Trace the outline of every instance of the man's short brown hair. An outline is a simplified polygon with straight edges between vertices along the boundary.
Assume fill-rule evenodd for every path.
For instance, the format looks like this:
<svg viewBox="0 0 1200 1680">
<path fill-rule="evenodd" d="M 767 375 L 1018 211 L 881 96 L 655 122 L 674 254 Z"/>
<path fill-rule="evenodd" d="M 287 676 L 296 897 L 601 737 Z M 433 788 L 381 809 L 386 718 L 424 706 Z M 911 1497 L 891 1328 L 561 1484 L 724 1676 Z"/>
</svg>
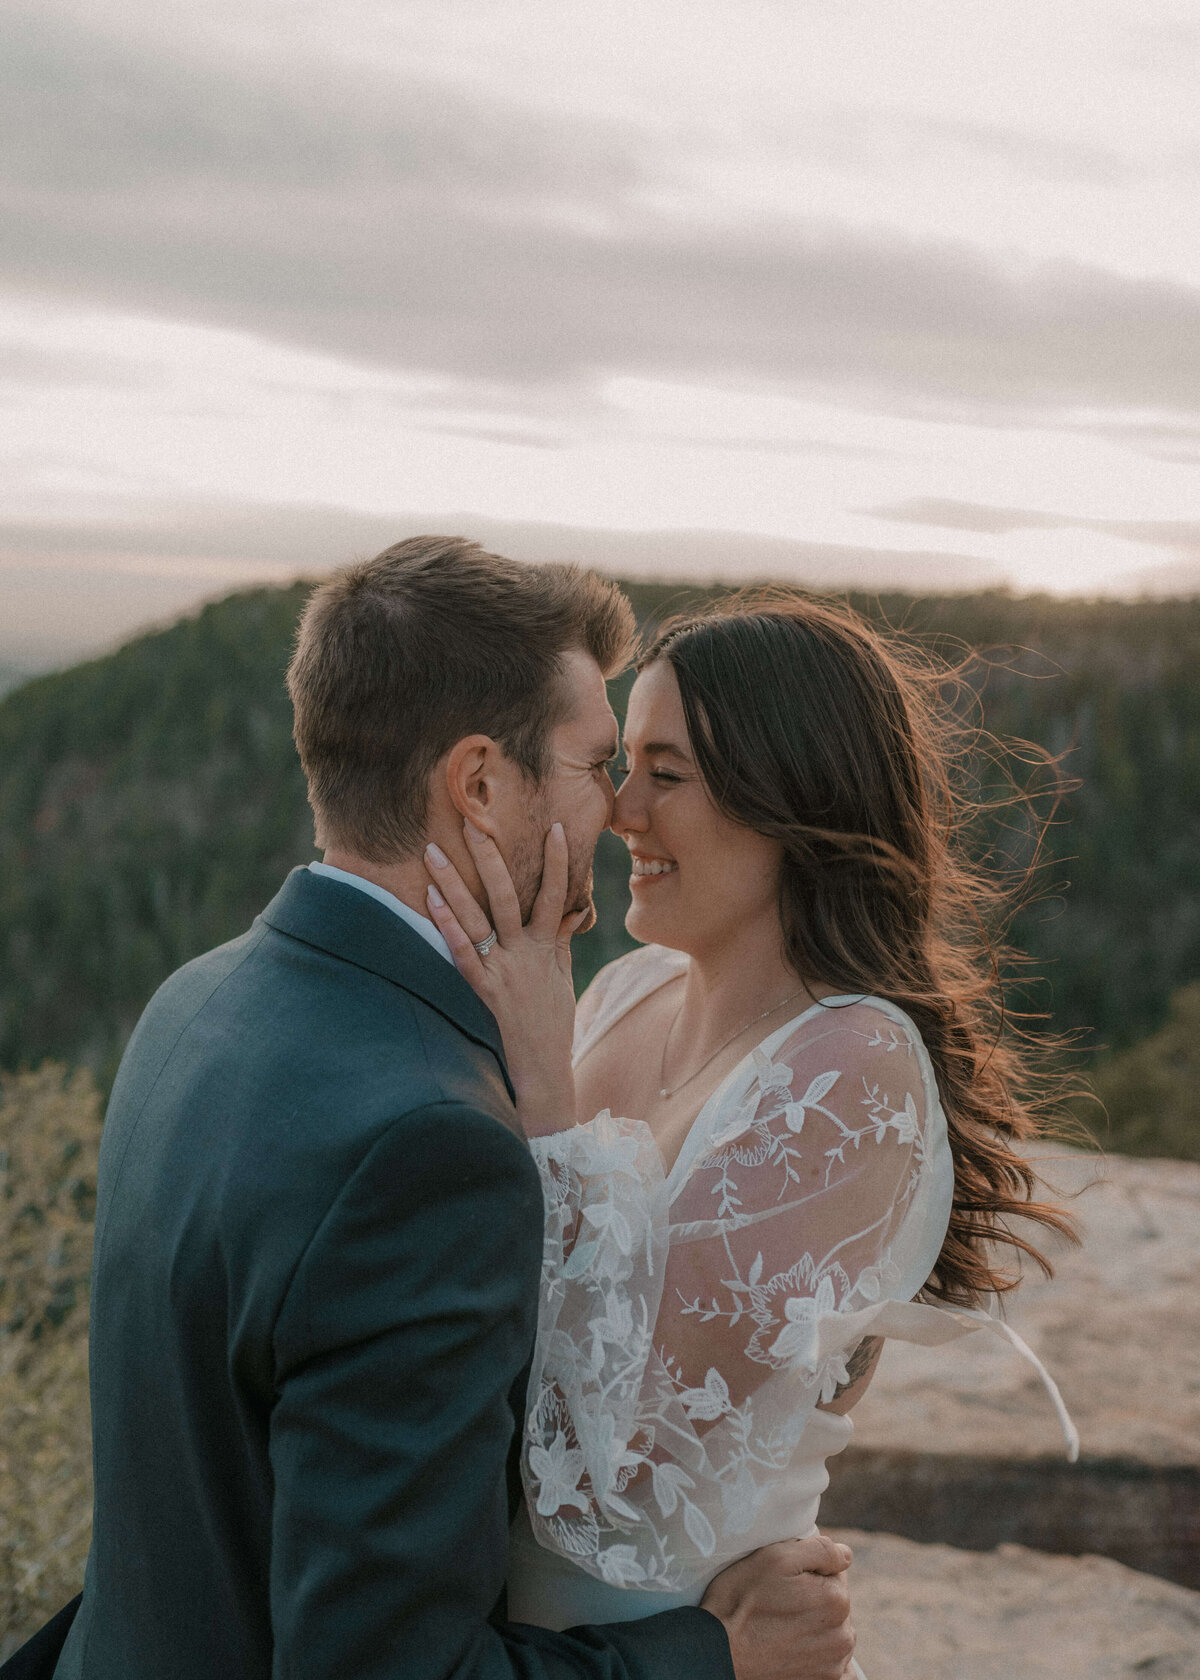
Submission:
<svg viewBox="0 0 1200 1680">
<path fill-rule="evenodd" d="M 461 537 L 423 536 L 398 543 L 371 560 L 344 568 L 312 593 L 302 617 L 287 680 L 295 717 L 294 736 L 308 783 L 318 847 L 341 846 L 372 862 L 392 864 L 423 845 L 429 778 L 440 757 L 457 741 L 475 732 L 491 736 L 536 785 L 549 773 L 549 736 L 567 714 L 567 692 L 561 680 L 561 655 L 573 648 L 591 655 L 608 676 L 625 666 L 632 648 L 635 619 L 619 587 L 568 564 L 523 564 L 492 554 Z"/>
</svg>

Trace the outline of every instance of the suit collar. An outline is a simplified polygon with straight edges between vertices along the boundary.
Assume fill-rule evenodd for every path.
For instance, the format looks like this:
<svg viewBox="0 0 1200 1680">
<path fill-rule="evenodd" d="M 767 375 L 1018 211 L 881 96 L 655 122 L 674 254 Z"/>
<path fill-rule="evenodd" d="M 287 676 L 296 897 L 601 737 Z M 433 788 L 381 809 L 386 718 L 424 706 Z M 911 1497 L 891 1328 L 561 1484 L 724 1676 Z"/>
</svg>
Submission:
<svg viewBox="0 0 1200 1680">
<path fill-rule="evenodd" d="M 262 919 L 273 928 L 338 958 L 382 977 L 422 999 L 472 1039 L 493 1051 L 509 1084 L 500 1033 L 495 1018 L 455 969 L 397 915 L 372 897 L 347 884 L 298 866 L 290 873 L 279 892 L 262 913 Z"/>
</svg>

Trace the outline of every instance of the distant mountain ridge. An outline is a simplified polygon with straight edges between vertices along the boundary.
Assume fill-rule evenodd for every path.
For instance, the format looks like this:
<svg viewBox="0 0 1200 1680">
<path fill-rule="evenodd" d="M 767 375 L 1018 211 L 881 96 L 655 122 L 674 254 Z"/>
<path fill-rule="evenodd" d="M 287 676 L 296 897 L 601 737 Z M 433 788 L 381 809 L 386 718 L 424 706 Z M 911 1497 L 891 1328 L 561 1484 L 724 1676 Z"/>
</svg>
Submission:
<svg viewBox="0 0 1200 1680">
<path fill-rule="evenodd" d="M 1131 567 L 1090 583 L 1090 593 L 1112 599 L 1200 595 L 1200 526 L 1184 521 L 1109 522 L 939 500 L 874 510 L 877 528 L 871 540 L 851 544 L 736 529 L 622 528 L 496 517 L 475 511 L 370 512 L 324 503 L 282 505 L 220 497 L 153 498 L 113 496 L 86 518 L 0 518 L 0 564 L 16 562 L 5 578 L 5 610 L 0 623 L 0 663 L 59 667 L 93 656 L 234 589 L 281 586 L 379 551 L 404 536 L 420 532 L 463 533 L 521 561 L 570 558 L 618 577 L 721 586 L 764 577 L 808 588 L 942 594 L 1004 589 L 1014 582 L 1008 561 L 969 552 L 963 533 L 1003 534 L 1018 529 L 1088 529 L 1164 552 L 1164 563 L 1148 566 L 1131 547 Z M 1048 589 L 1079 588 L 1069 547 L 1060 566 L 1048 561 L 1041 583 Z"/>
<path fill-rule="evenodd" d="M 34 673 L 26 668 L 9 664 L 0 663 L 0 698 L 7 693 L 29 679 Z"/>
<path fill-rule="evenodd" d="M 155 986 L 181 962 L 244 929 L 294 865 L 316 855 L 283 679 L 298 611 L 310 584 L 236 594 L 98 660 L 27 681 L 0 701 L 0 1066 L 15 1067 L 54 1057 L 110 1078 L 128 1033 Z M 1039 995 L 1060 1029 L 1083 1029 L 1087 1044 L 1129 1045 L 1163 1025 L 1171 996 L 1200 972 L 1200 601 L 1089 603 L 989 593 L 973 596 L 851 598 L 866 613 L 958 647 L 998 649 L 982 687 L 985 722 L 999 734 L 1025 737 L 1067 757 L 1066 769 L 1080 781 L 1050 835 L 1047 883 L 1070 881 L 1067 891 L 1021 914 L 1014 934 L 1049 980 Z M 627 867 L 623 846 L 608 836 L 596 860 L 600 927 L 577 948 L 582 979 L 629 944 L 622 928 Z M 681 585 L 632 583 L 627 589 L 643 621 L 715 591 Z"/>
</svg>

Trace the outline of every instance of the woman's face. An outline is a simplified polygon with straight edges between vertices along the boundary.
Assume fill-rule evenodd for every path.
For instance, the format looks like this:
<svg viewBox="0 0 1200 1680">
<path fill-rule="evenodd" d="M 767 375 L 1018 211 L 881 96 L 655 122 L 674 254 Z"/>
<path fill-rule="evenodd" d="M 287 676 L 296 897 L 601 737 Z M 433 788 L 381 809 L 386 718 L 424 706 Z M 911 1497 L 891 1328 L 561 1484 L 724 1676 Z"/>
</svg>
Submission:
<svg viewBox="0 0 1200 1680">
<path fill-rule="evenodd" d="M 713 953 L 759 924 L 769 938 L 778 931 L 778 886 L 784 851 L 780 843 L 732 821 L 714 806 L 691 753 L 677 680 L 669 662 L 659 659 L 638 676 L 629 700 L 624 739 L 627 772 L 616 797 L 611 827 L 631 850 L 631 906 L 625 921 L 628 932 L 642 943 L 657 943 L 697 955 Z"/>
</svg>

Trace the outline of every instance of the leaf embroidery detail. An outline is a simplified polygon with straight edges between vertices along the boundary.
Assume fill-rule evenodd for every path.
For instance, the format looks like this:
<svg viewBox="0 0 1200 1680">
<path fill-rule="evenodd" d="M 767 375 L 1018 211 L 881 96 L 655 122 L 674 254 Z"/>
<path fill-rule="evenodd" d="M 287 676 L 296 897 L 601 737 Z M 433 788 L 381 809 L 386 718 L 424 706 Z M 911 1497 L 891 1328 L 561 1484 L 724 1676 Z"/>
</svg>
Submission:
<svg viewBox="0 0 1200 1680">
<path fill-rule="evenodd" d="M 697 1506 L 685 1500 L 684 1504 L 683 1521 L 686 1533 L 703 1556 L 710 1557 L 715 1549 L 716 1537 L 710 1521 Z"/>
<path fill-rule="evenodd" d="M 559 1429 L 550 1448 L 532 1446 L 529 1450 L 530 1468 L 539 1481 L 537 1512 L 543 1516 L 552 1516 L 565 1506 L 585 1512 L 588 1508 L 588 1500 L 580 1491 L 578 1484 L 584 1468 L 584 1453 L 577 1448 L 569 1450 L 564 1433 Z"/>
<path fill-rule="evenodd" d="M 694 1481 L 677 1465 L 671 1462 L 660 1463 L 652 1462 L 651 1467 L 654 1496 L 661 1512 L 665 1516 L 672 1515 L 677 1507 L 680 1489 L 694 1487 Z"/>
<path fill-rule="evenodd" d="M 814 1077 L 800 1101 L 802 1107 L 815 1106 L 830 1092 L 840 1077 L 840 1070 L 831 1070 Z"/>
<path fill-rule="evenodd" d="M 695 1420 L 714 1421 L 725 1415 L 732 1408 L 728 1386 L 725 1380 L 715 1368 L 709 1368 L 703 1388 L 685 1389 L 680 1397 L 688 1417 Z"/>
<path fill-rule="evenodd" d="M 792 1297 L 785 1305 L 786 1324 L 769 1350 L 772 1357 L 793 1367 L 812 1371 L 816 1370 L 819 1343 L 818 1324 L 820 1316 L 836 1311 L 833 1282 L 827 1273 L 820 1281 L 814 1297 Z"/>
<path fill-rule="evenodd" d="M 643 1581 L 647 1578 L 646 1571 L 637 1560 L 636 1548 L 629 1544 L 618 1544 L 603 1548 L 596 1553 L 596 1561 L 603 1579 L 611 1585 L 618 1587 L 624 1587 Z"/>
</svg>

